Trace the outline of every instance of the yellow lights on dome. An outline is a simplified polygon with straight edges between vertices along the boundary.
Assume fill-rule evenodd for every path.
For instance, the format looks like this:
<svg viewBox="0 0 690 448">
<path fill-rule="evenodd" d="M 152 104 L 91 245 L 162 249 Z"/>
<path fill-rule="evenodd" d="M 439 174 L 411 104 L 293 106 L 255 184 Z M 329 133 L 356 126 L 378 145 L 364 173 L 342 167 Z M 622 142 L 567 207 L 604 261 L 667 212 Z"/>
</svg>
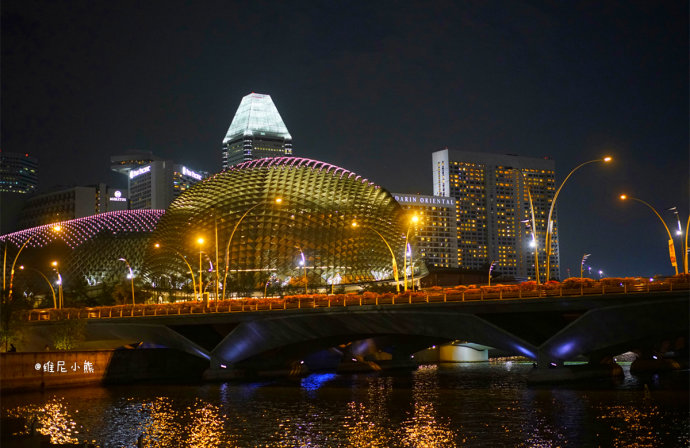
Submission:
<svg viewBox="0 0 690 448">
<path fill-rule="evenodd" d="M 153 245 L 155 246 L 153 247 L 157 249 L 161 247 L 160 243 L 156 243 Z"/>
<path fill-rule="evenodd" d="M 610 162 L 614 159 L 610 156 L 607 156 L 603 158 L 603 161 L 606 162 Z"/>
<path fill-rule="evenodd" d="M 275 203 L 277 204 L 281 204 L 283 200 L 283 199 L 279 197 L 275 199 Z"/>
<path fill-rule="evenodd" d="M 206 240 L 202 237 L 198 237 L 196 241 L 199 245 L 203 245 L 205 241 Z"/>
<path fill-rule="evenodd" d="M 63 229 L 62 228 L 60 224 L 57 224 L 52 227 L 52 228 L 55 232 L 59 232 Z"/>
<path fill-rule="evenodd" d="M 58 266 L 58 262 L 56 261 L 52 261 L 51 264 L 51 266 L 56 267 Z"/>
<path fill-rule="evenodd" d="M 358 226 L 358 223 L 355 221 L 352 221 L 351 225 L 354 229 L 355 228 Z"/>
</svg>

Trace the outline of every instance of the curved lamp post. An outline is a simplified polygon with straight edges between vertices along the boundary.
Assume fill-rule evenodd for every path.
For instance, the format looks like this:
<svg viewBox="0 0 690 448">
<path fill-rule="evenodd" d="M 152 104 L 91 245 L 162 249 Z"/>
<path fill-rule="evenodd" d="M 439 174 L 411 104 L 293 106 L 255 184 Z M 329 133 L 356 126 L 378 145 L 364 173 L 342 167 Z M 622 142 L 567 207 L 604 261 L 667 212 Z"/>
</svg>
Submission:
<svg viewBox="0 0 690 448">
<path fill-rule="evenodd" d="M 530 188 L 527 182 L 527 177 L 525 173 L 521 170 L 513 168 L 512 171 L 519 172 L 523 181 L 523 184 L 527 192 L 530 210 L 531 218 L 532 247 L 534 248 L 534 260 L 536 283 L 540 286 L 540 271 L 538 257 L 539 247 L 537 235 L 537 230 L 534 210 L 532 197 Z"/>
<path fill-rule="evenodd" d="M 12 297 L 13 282 L 14 272 L 14 268 L 19 256 L 28 243 L 35 235 L 31 235 L 22 245 L 19 250 L 15 256 L 11 266 L 9 288 L 8 297 L 8 301 L 10 301 Z M 61 231 L 62 227 L 58 224 L 53 226 L 52 230 L 56 232 Z M 4 287 L 4 283 L 5 273 L 3 269 L 3 289 Z"/>
<path fill-rule="evenodd" d="M 128 276 L 131 281 L 132 305 L 135 306 L 135 301 L 134 286 L 133 281 L 134 277 L 132 269 L 130 265 L 126 259 L 124 258 L 119 258 L 118 261 L 123 261 L 126 265 L 129 271 L 129 275 Z"/>
<path fill-rule="evenodd" d="M 684 270 L 685 274 L 688 274 L 688 232 L 690 229 L 690 217 L 689 215 L 685 230 L 684 249 Z"/>
<path fill-rule="evenodd" d="M 410 222 L 408 224 L 405 241 L 404 267 L 403 272 L 404 270 L 404 292 L 407 292 L 407 260 L 409 245 L 408 241 L 409 237 L 410 230 L 413 224 L 416 225 L 419 221 L 419 217 L 415 214 L 410 218 Z M 410 261 L 412 264 L 412 255 L 410 249 Z M 412 269 L 412 277 L 414 274 L 414 266 Z M 414 281 L 412 287 L 414 290 Z"/>
<path fill-rule="evenodd" d="M 201 301 L 203 300 L 203 292 L 202 285 L 203 287 L 202 276 L 202 256 L 203 252 L 202 248 L 205 241 L 203 237 L 198 237 L 196 242 L 199 246 L 199 295 L 198 300 Z"/>
<path fill-rule="evenodd" d="M 625 200 L 629 199 L 643 204 L 652 210 L 660 220 L 664 227 L 667 232 L 669 240 L 668 242 L 669 252 L 671 263 L 675 269 L 675 273 L 677 276 L 678 271 L 675 253 L 675 249 L 672 235 L 668 227 L 663 219 L 656 209 L 646 202 L 640 199 L 629 196 L 625 194 L 620 195 L 620 200 Z"/>
<path fill-rule="evenodd" d="M 29 268 L 22 265 L 20 265 L 19 268 L 21 270 L 30 270 L 36 272 L 41 275 L 41 276 L 46 282 L 50 288 L 52 294 L 54 305 L 54 309 L 58 308 L 57 307 L 57 303 L 55 291 L 52 285 L 49 280 L 42 272 L 38 270 L 33 268 Z"/>
<path fill-rule="evenodd" d="M 194 294 L 196 295 L 196 284 L 195 275 L 193 270 L 191 266 L 184 256 L 178 251 L 176 249 L 170 248 L 170 250 L 176 253 L 185 263 L 190 271 L 192 282 Z M 158 249 L 162 247 L 159 243 L 155 243 L 154 248 Z"/>
<path fill-rule="evenodd" d="M 370 230 L 371 230 L 377 234 L 383 241 L 388 249 L 392 257 L 392 263 L 394 278 L 396 286 L 396 292 L 400 294 L 400 289 L 398 272 L 397 263 L 394 253 L 391 247 L 380 232 L 370 227 L 365 227 Z M 355 220 L 351 224 L 354 229 L 359 225 Z"/>
<path fill-rule="evenodd" d="M 58 309 L 62 309 L 64 305 L 63 292 L 62 282 L 62 278 L 58 268 L 58 263 L 57 261 L 53 261 L 52 260 L 51 265 L 53 267 L 57 274 L 58 278 Z"/>
<path fill-rule="evenodd" d="M 566 177 L 556 191 L 552 200 L 547 220 L 546 239 L 546 272 L 545 281 L 548 282 L 550 278 L 550 259 L 552 252 L 552 241 L 551 241 L 553 226 L 552 216 L 556 201 L 562 188 L 575 171 L 588 164 L 599 162 L 609 163 L 613 157 L 607 156 L 601 159 L 591 160 L 583 163 L 574 168 Z"/>
<path fill-rule="evenodd" d="M 299 265 L 303 267 L 304 271 L 305 293 L 306 296 L 308 293 L 308 284 L 307 269 L 306 260 L 303 252 L 300 246 L 296 246 L 300 253 L 301 258 L 299 264 Z"/>
<path fill-rule="evenodd" d="M 233 237 L 240 224 L 249 213 L 264 203 L 265 202 L 259 202 L 245 211 L 239 219 L 235 225 L 231 233 L 226 245 L 225 256 L 225 270 L 223 282 L 223 300 L 225 299 L 226 285 L 227 277 L 229 269 L 229 251 L 232 240 Z M 279 197 L 274 200 L 275 204 L 281 205 L 283 199 Z"/>
<path fill-rule="evenodd" d="M 584 265 L 585 262 L 591 254 L 584 254 L 581 261 L 580 275 L 580 279 L 584 278 L 583 277 Z"/>
<path fill-rule="evenodd" d="M 687 234 L 688 230 L 686 225 L 685 237 L 684 244 L 681 245 L 681 249 L 683 250 L 683 261 L 684 273 L 686 274 L 688 273 L 687 256 L 688 249 L 687 244 Z M 673 207 L 666 210 L 673 212 L 677 220 L 678 228 L 675 233 L 681 237 L 681 243 L 683 243 L 682 236 L 683 234 L 680 217 L 678 212 L 677 207 Z M 687 223 L 690 224 L 690 216 Z"/>
</svg>

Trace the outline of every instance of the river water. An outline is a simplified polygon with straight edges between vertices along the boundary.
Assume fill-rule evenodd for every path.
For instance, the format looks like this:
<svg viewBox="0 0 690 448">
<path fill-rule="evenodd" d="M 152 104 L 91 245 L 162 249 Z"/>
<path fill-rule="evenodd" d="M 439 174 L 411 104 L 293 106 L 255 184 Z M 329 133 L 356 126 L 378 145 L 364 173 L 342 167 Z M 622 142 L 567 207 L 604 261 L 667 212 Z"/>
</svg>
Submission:
<svg viewBox="0 0 690 448">
<path fill-rule="evenodd" d="M 688 371 L 635 376 L 624 366 L 625 377 L 618 380 L 605 379 L 558 386 L 529 386 L 526 379 L 532 364 L 507 361 L 498 363 L 429 365 L 412 372 L 379 373 L 351 375 L 315 374 L 302 378 L 243 383 L 211 383 L 188 385 L 143 384 L 52 390 L 41 393 L 8 394 L 2 397 L 2 415 L 36 418 L 38 429 L 52 435 L 54 441 L 95 441 L 99 447 L 133 447 L 140 435 L 146 447 L 561 447 L 686 447 L 690 445 Z"/>
</svg>

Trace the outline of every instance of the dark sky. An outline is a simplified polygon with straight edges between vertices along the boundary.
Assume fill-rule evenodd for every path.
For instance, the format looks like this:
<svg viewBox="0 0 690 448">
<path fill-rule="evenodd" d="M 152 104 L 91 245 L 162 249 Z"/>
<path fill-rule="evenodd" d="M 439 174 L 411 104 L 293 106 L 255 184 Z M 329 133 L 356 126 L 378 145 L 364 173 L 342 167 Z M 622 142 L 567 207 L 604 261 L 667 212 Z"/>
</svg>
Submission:
<svg viewBox="0 0 690 448">
<path fill-rule="evenodd" d="M 198 169 L 219 171 L 221 142 L 243 95 L 253 92 L 270 94 L 292 135 L 295 155 L 326 161 L 347 168 L 394 192 L 432 193 L 431 152 L 445 148 L 554 158 L 559 182 L 578 164 L 611 153 L 616 162 L 609 166 L 594 164 L 581 169 L 568 181 L 558 200 L 563 276 L 577 271 L 582 254 L 591 253 L 590 264 L 608 275 L 673 274 L 668 258 L 666 231 L 652 211 L 637 203 L 619 203 L 621 191 L 648 201 L 660 211 L 670 225 L 677 226 L 674 216 L 662 209 L 678 205 L 685 226 L 689 208 L 688 107 L 688 1 L 582 1 L 574 2 L 506 1 L 358 2 L 336 1 L 57 1 L 3 0 L 2 5 L 1 150 L 26 153 L 39 157 L 41 189 L 61 185 L 125 182 L 109 171 L 109 156 L 140 148 Z"/>
</svg>

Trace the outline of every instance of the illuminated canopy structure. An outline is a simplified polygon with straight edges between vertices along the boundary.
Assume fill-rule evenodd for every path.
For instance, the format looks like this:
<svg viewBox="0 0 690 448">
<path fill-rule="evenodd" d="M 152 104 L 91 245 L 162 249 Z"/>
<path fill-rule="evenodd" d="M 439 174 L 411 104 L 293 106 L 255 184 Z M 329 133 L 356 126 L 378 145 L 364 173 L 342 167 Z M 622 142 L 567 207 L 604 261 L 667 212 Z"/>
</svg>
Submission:
<svg viewBox="0 0 690 448">
<path fill-rule="evenodd" d="M 115 211 L 32 228 L 0 236 L 0 240 L 8 249 L 8 260 L 28 240 L 18 264 L 26 264 L 35 269 L 48 271 L 50 262 L 54 260 L 59 262 L 61 276 L 67 286 L 73 286 L 82 281 L 89 285 L 94 285 L 107 281 L 114 281 L 124 276 L 124 268 L 118 258 L 126 258 L 130 263 L 136 275 L 141 269 L 148 240 L 164 211 L 160 210 L 129 210 L 127 211 Z M 55 224 L 60 224 L 60 231 L 53 230 Z M 11 267 L 7 266 L 7 276 Z"/>
<path fill-rule="evenodd" d="M 207 273 L 211 265 L 218 265 L 220 282 L 228 271 L 228 285 L 238 282 L 258 289 L 270 279 L 283 282 L 307 277 L 309 286 L 371 281 L 391 278 L 393 274 L 391 250 L 402 267 L 405 232 L 403 211 L 389 192 L 348 170 L 326 163 L 305 158 L 277 157 L 244 162 L 194 185 L 173 202 L 155 230 L 152 241 L 159 244 L 159 249 L 152 249 L 146 263 L 152 279 L 176 271 L 179 276 L 190 276 L 190 269 L 197 270 L 201 251 L 203 268 Z M 215 275 L 206 273 L 208 285 L 215 282 Z M 204 238 L 203 246 L 197 243 L 199 237 Z"/>
</svg>

